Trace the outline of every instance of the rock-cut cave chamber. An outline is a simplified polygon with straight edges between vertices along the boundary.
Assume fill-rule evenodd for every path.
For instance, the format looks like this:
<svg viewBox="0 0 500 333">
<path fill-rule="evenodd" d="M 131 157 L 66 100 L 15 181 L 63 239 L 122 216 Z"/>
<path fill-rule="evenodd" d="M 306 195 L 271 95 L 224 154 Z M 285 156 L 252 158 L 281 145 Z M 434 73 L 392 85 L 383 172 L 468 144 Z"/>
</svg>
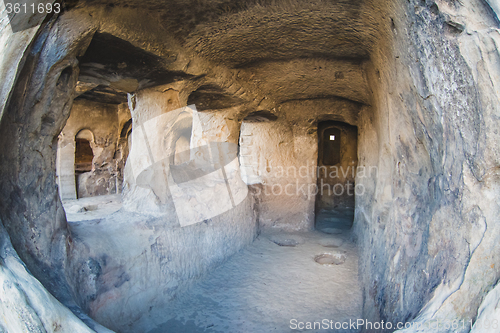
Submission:
<svg viewBox="0 0 500 333">
<path fill-rule="evenodd" d="M 6 0 L 1 5 L 0 108 L 0 332 L 297 332 L 498 332 L 500 324 L 500 171 L 500 34 L 500 4 L 494 0 L 409 0 L 301 1 L 291 0 L 77 1 L 55 2 L 49 14 L 46 1 L 27 1 L 45 13 L 12 12 Z M 344 326 L 348 321 L 364 324 Z"/>
</svg>

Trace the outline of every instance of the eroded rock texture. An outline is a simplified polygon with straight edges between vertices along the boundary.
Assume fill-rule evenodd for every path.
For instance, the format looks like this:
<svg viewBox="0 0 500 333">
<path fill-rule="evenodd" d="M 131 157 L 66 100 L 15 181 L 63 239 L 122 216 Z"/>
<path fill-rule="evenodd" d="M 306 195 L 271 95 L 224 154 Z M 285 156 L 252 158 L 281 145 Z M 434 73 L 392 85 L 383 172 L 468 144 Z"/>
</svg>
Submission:
<svg viewBox="0 0 500 333">
<path fill-rule="evenodd" d="M 356 226 L 365 258 L 364 271 L 366 291 L 366 312 L 376 309 L 380 318 L 406 320 L 418 316 L 422 321 L 439 318 L 446 320 L 475 318 L 484 293 L 491 289 L 498 279 L 497 251 L 498 233 L 496 229 L 498 208 L 495 197 L 498 192 L 497 176 L 498 154 L 497 146 L 498 134 L 489 126 L 495 126 L 498 112 L 498 93 L 493 93 L 498 83 L 497 47 L 498 18 L 485 3 L 471 2 L 464 6 L 454 3 L 437 2 L 417 5 L 409 9 L 394 7 L 388 24 L 393 42 L 391 58 L 374 58 L 373 67 L 368 72 L 371 82 L 379 82 L 374 93 L 377 108 L 372 116 L 366 115 L 360 127 L 360 157 L 366 156 L 366 163 L 379 165 L 379 179 L 365 183 L 373 195 L 357 199 Z M 363 137 L 369 138 L 372 143 L 365 146 Z M 487 51 L 492 57 L 478 58 Z M 377 154 L 368 154 L 375 149 Z"/>
<path fill-rule="evenodd" d="M 311 1 L 208 1 L 164 3 L 156 0 L 109 2 L 82 1 L 65 5 L 65 10 L 26 30 L 14 32 L 7 18 L 1 22 L 1 56 L 0 191 L 0 217 L 18 255 L 36 279 L 93 330 L 104 330 L 84 313 L 113 330 L 124 331 L 152 307 L 167 303 L 197 279 L 218 266 L 256 237 L 259 231 L 305 231 L 313 229 L 318 206 L 316 194 L 318 162 L 318 135 L 325 123 L 340 123 L 357 135 L 356 147 L 341 149 L 340 166 L 365 168 L 353 180 L 365 189 L 355 194 L 354 234 L 360 249 L 360 274 L 363 286 L 365 319 L 390 321 L 473 320 L 497 315 L 499 264 L 499 157 L 499 6 L 494 1 Z M 236 166 L 227 170 L 240 172 L 249 192 L 234 191 L 230 208 L 193 225 L 183 225 L 176 198 L 192 204 L 222 205 L 223 185 L 213 197 L 176 196 L 166 181 L 176 166 L 193 164 L 194 158 L 180 153 L 215 142 L 240 146 Z M 108 218 L 91 222 L 95 229 L 67 223 L 60 198 L 117 193 L 123 190 L 124 208 Z M 74 158 L 77 140 L 87 140 L 92 151 L 91 170 L 83 169 L 86 162 L 60 159 L 64 154 Z M 28 283 L 38 290 L 37 302 L 57 304 L 36 282 Z M 33 330 L 49 329 L 44 313 L 29 322 Z M 58 318 L 69 311 L 54 304 L 46 317 Z M 165 131 L 145 124 L 156 117 L 164 118 Z M 145 160 L 163 150 L 167 157 L 165 164 Z M 225 176 L 227 188 L 232 191 L 242 185 Z M 6 239 L 6 258 L 17 258 Z M 68 324 L 85 329 L 77 319 L 69 315 Z M 138 147 L 145 135 L 153 139 L 150 146 Z M 7 332 L 22 323 L 1 322 Z M 197 113 L 177 111 L 189 105 L 195 105 Z M 58 180 L 55 173 L 58 137 L 59 141 Z M 156 165 L 144 174 L 143 162 Z M 9 275 L 4 285 L 22 276 Z M 11 310 L 3 302 L 3 314 Z M 20 313 L 33 313 L 26 307 Z"/>
<path fill-rule="evenodd" d="M 0 328 L 5 332 L 54 332 L 58 331 L 77 332 L 112 332 L 102 327 L 94 324 L 88 319 L 89 326 L 86 325 L 67 308 L 59 302 L 43 287 L 41 283 L 32 276 L 13 248 L 6 230 L 2 226 L 0 231 L 1 243 L 0 257 L 1 257 L 0 281 L 2 288 L 2 295 L 0 311 L 3 319 L 0 323 Z"/>
</svg>

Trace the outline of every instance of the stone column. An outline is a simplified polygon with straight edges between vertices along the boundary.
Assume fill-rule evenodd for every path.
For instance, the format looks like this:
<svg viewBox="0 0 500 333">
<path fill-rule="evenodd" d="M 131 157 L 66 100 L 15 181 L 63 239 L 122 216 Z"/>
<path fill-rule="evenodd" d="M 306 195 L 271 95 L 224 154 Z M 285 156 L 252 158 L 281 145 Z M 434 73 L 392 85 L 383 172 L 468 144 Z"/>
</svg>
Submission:
<svg viewBox="0 0 500 333">
<path fill-rule="evenodd" d="M 74 173 L 75 165 L 75 142 L 74 137 L 68 137 L 61 134 L 58 141 L 56 169 L 59 193 L 61 200 L 70 200 L 77 199 L 76 190 L 75 171 Z"/>
</svg>

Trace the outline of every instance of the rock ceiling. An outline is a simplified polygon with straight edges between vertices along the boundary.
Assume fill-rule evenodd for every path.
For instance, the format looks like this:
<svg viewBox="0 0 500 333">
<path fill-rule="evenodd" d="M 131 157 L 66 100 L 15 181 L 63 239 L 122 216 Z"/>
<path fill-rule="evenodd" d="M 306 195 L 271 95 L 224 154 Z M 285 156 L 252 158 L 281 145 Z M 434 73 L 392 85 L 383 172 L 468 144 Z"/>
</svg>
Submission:
<svg viewBox="0 0 500 333">
<path fill-rule="evenodd" d="M 371 3 L 364 1 L 183 1 L 174 2 L 156 1 L 106 1 L 97 3 L 93 1 L 81 1 L 75 4 L 76 8 L 89 13 L 98 23 L 98 30 L 86 53 L 80 60 L 79 97 L 117 104 L 126 101 L 126 94 L 144 88 L 185 80 L 196 79 L 189 102 L 199 105 L 200 109 L 219 109 L 267 98 L 277 104 L 294 99 L 341 98 L 365 104 L 370 104 L 363 64 L 369 57 L 377 26 L 374 16 L 377 11 Z"/>
</svg>

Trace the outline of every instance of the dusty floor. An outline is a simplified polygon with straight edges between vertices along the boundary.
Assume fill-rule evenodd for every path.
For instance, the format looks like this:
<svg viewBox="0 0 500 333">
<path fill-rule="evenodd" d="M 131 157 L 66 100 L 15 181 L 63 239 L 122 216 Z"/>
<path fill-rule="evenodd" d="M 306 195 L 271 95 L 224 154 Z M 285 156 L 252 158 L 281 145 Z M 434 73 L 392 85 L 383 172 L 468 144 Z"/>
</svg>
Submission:
<svg viewBox="0 0 500 333">
<path fill-rule="evenodd" d="M 360 318 L 362 299 L 357 277 L 357 253 L 354 245 L 346 241 L 338 248 L 330 248 L 322 246 L 322 242 L 330 241 L 334 238 L 344 238 L 337 236 L 326 236 L 318 232 L 293 236 L 304 242 L 295 247 L 279 246 L 272 242 L 269 236 L 260 236 L 255 243 L 230 259 L 227 263 L 191 289 L 187 294 L 167 308 L 154 310 L 151 314 L 135 327 L 134 331 L 139 332 L 153 323 L 159 324 L 148 333 L 173 332 L 289 332 L 297 331 L 326 332 L 352 332 L 348 330 L 294 330 L 291 320 L 295 319 L 299 322 L 313 322 L 325 319 L 343 322 Z M 316 254 L 345 252 L 347 259 L 343 265 L 322 266 L 314 261 Z"/>
<path fill-rule="evenodd" d="M 196 283 L 185 293 L 163 308 L 153 308 L 130 328 L 130 332 L 162 333 L 167 332 L 181 333 L 214 332 L 252 333 L 257 332 L 357 332 L 357 330 L 349 330 L 335 329 L 335 323 L 347 322 L 361 318 L 362 304 L 362 296 L 358 278 L 358 256 L 356 247 L 349 239 L 349 231 L 345 230 L 352 220 L 352 214 L 348 211 L 343 212 L 323 212 L 317 223 L 317 228 L 324 230 L 297 234 L 261 234 L 254 243 L 231 258 L 222 266 Z M 120 204 L 118 198 L 106 197 L 99 197 L 64 203 L 66 207 L 76 212 L 69 214 L 68 219 L 74 221 L 102 217 L 118 208 Z M 322 265 L 315 261 L 316 256 L 327 253 L 335 256 L 341 264 Z M 319 322 L 324 323 L 325 319 L 330 327 L 323 326 L 319 329 L 299 329 L 299 322 Z M 82 232 L 86 222 L 73 224 Z M 91 206 L 90 210 L 80 209 Z M 88 223 L 88 227 L 92 227 L 94 223 Z"/>
</svg>

